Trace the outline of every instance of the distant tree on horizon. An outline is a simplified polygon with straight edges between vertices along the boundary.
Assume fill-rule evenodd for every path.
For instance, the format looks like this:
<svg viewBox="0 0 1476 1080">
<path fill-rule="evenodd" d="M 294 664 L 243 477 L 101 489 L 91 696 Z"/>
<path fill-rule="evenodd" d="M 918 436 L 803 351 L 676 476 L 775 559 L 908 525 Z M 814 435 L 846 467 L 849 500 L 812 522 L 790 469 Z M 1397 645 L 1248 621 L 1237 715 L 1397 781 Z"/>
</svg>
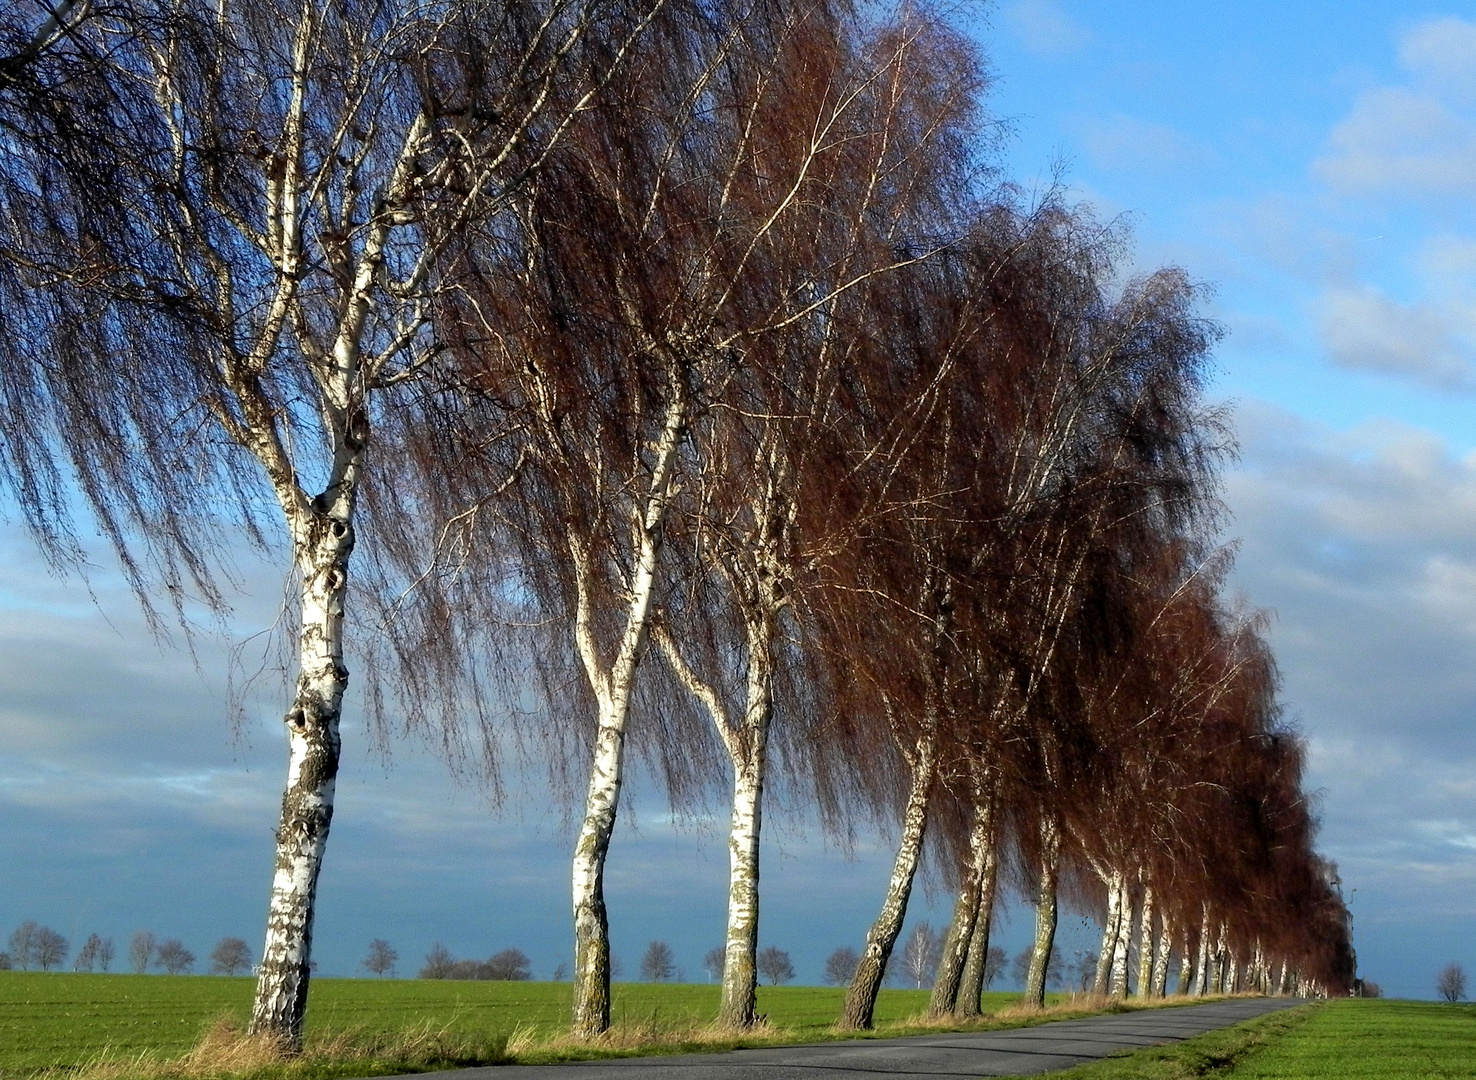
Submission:
<svg viewBox="0 0 1476 1080">
<path fill-rule="evenodd" d="M 983 973 L 982 987 L 987 990 L 1003 971 L 1009 960 L 1008 955 L 1004 949 L 997 946 L 991 946 L 988 951 Z"/>
<path fill-rule="evenodd" d="M 787 952 L 774 946 L 769 946 L 759 950 L 757 957 L 757 969 L 768 981 L 770 985 L 779 985 L 793 978 L 795 973 L 791 958 Z"/>
<path fill-rule="evenodd" d="M 168 974 L 175 975 L 190 972 L 197 957 L 178 939 L 168 939 L 157 946 L 157 961 Z"/>
<path fill-rule="evenodd" d="M 55 930 L 28 919 L 13 931 L 8 942 L 11 961 L 22 970 L 31 970 L 34 966 L 46 972 L 60 966 L 65 959 L 68 949 L 68 941 Z"/>
<path fill-rule="evenodd" d="M 710 979 L 715 982 L 721 979 L 725 968 L 726 958 L 725 949 L 721 946 L 716 946 L 705 954 L 703 960 L 703 967 Z"/>
<path fill-rule="evenodd" d="M 366 970 L 382 978 L 386 974 L 394 971 L 398 956 L 396 951 L 389 942 L 383 939 L 376 938 L 370 942 L 368 953 L 362 965 Z"/>
<path fill-rule="evenodd" d="M 155 954 L 156 946 L 156 940 L 154 935 L 151 931 L 141 930 L 133 933 L 129 947 L 129 960 L 135 974 L 145 974 Z"/>
<path fill-rule="evenodd" d="M 836 949 L 828 956 L 824 966 L 823 979 L 826 985 L 844 985 L 849 984 L 861 959 L 854 948 L 844 946 Z"/>
<path fill-rule="evenodd" d="M 930 980 L 936 969 L 943 942 L 940 934 L 935 933 L 930 923 L 925 921 L 915 925 L 904 946 L 902 957 L 902 971 L 917 989 L 921 989 L 924 983 Z"/>
<path fill-rule="evenodd" d="M 417 976 L 422 979 L 444 979 L 450 977 L 450 973 L 456 962 L 454 957 L 442 943 L 436 942 L 426 956 L 424 965 Z"/>
<path fill-rule="evenodd" d="M 76 956 L 73 967 L 76 972 L 92 972 L 98 968 L 105 973 L 109 970 L 113 954 L 113 943 L 111 938 L 104 938 L 93 932 L 86 940 Z"/>
<path fill-rule="evenodd" d="M 531 960 L 522 950 L 515 948 L 507 948 L 494 954 L 482 965 L 478 977 L 492 980 L 511 981 L 526 981 L 531 979 Z"/>
<path fill-rule="evenodd" d="M 1436 984 L 1436 990 L 1443 1000 L 1450 1003 L 1455 1003 L 1464 998 L 1466 991 L 1466 974 L 1462 965 L 1453 961 L 1444 967 L 1439 974 Z"/>
<path fill-rule="evenodd" d="M 33 920 L 27 920 L 19 925 L 11 934 L 8 941 L 8 954 L 13 965 L 20 970 L 29 971 L 34 962 L 34 940 L 40 926 Z"/>
<path fill-rule="evenodd" d="M 662 982 L 670 980 L 675 973 L 674 953 L 667 943 L 657 940 L 649 943 L 641 959 L 641 976 L 644 981 L 653 982 Z"/>
<path fill-rule="evenodd" d="M 226 937 L 219 942 L 211 954 L 211 973 L 230 976 L 248 970 L 251 965 L 250 952 L 246 942 L 242 938 Z"/>
</svg>

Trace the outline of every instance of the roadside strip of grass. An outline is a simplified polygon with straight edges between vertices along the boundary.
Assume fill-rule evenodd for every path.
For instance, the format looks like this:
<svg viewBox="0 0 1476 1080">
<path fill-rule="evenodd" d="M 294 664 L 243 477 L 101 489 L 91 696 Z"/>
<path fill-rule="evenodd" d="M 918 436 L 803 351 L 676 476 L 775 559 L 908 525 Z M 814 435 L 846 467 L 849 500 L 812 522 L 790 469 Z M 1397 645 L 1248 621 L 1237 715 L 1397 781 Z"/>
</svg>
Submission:
<svg viewBox="0 0 1476 1080">
<path fill-rule="evenodd" d="M 762 987 L 758 1004 L 768 1023 L 741 1036 L 712 1024 L 719 988 L 710 985 L 622 984 L 615 987 L 615 1027 L 600 1040 L 574 1040 L 567 1035 L 569 984 L 467 983 L 420 980 L 317 980 L 313 985 L 305 1053 L 287 1060 L 273 1044 L 241 1034 L 251 981 L 197 976 L 50 975 L 3 972 L 0 976 L 0 1079 L 27 1080 L 318 1080 L 412 1073 L 469 1066 L 725 1051 L 740 1048 L 1017 1027 L 1129 1009 L 1187 1004 L 1182 998 L 1144 1004 L 1054 996 L 1046 1010 L 1020 1009 L 1017 994 L 990 993 L 984 1005 L 989 1014 L 972 1024 L 926 1020 L 927 991 L 887 989 L 878 1002 L 878 1026 L 873 1032 L 840 1032 L 833 1028 L 844 988 Z"/>
<path fill-rule="evenodd" d="M 1413 1080 L 1417 1078 L 1476 1078 L 1476 1005 L 1382 999 L 1338 999 L 1318 1009 L 1307 1022 L 1283 1037 L 1246 1056 L 1243 1062 L 1228 1074 L 1228 1080 Z"/>
<path fill-rule="evenodd" d="M 1453 1005 L 1431 1002 L 1381 999 L 1338 999 L 1290 1009 L 1175 1043 L 1140 1050 L 1054 1074 L 1053 1080 L 1372 1080 L 1469 1080 L 1476 1077 L 1476 1005 Z"/>
<path fill-rule="evenodd" d="M 1312 1003 L 1269 1014 L 1226 1028 L 1216 1030 L 1176 1042 L 1124 1053 L 1052 1074 L 1053 1080 L 1199 1080 L 1212 1077 L 1239 1077 L 1238 1064 L 1277 1044 L 1302 1028 L 1325 1006 L 1321 1003 Z M 1270 1075 L 1285 1078 L 1298 1074 L 1275 1073 Z"/>
</svg>

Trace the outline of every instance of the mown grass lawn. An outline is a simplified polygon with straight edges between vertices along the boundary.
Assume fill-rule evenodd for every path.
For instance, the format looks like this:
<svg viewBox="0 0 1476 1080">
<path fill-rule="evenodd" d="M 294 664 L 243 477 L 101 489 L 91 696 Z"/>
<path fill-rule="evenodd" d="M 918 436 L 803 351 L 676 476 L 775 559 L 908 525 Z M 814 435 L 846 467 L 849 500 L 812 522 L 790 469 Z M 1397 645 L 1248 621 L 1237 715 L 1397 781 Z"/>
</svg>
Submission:
<svg viewBox="0 0 1476 1080">
<path fill-rule="evenodd" d="M 21 1076 L 50 1068 L 78 1066 L 105 1056 L 126 1059 L 145 1052 L 166 1056 L 182 1054 L 195 1045 L 206 1027 L 224 1015 L 245 1023 L 254 984 L 250 978 L 191 976 L 0 972 L 0 1076 Z M 572 990 L 568 983 L 345 979 L 318 979 L 311 985 L 307 1039 L 343 1032 L 392 1033 L 424 1025 L 464 1036 L 506 1036 L 519 1029 L 542 1035 L 555 1035 L 567 1026 Z M 718 987 L 712 985 L 616 984 L 612 1009 L 616 1024 L 658 1030 L 711 1020 L 717 1013 Z M 775 1027 L 788 1029 L 801 1041 L 810 1033 L 819 1036 L 835 1022 L 844 992 L 841 988 L 760 987 L 759 1008 Z M 928 991 L 885 989 L 878 1002 L 877 1019 L 884 1024 L 918 1014 L 926 1008 Z M 1016 993 L 988 994 L 991 1009 L 1016 1003 Z"/>
</svg>

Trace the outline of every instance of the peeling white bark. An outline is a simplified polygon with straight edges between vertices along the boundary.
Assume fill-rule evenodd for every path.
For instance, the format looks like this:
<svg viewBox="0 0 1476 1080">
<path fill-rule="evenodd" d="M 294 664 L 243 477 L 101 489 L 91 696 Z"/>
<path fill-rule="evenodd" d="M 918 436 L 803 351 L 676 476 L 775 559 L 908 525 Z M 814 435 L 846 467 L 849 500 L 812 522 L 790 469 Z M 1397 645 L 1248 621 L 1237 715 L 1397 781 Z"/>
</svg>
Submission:
<svg viewBox="0 0 1476 1080">
<path fill-rule="evenodd" d="M 277 834 L 277 847 L 266 933 L 250 1027 L 254 1033 L 269 1032 L 285 1039 L 291 1048 L 300 1045 L 307 995 L 316 889 L 332 816 L 340 750 L 339 725 L 348 672 L 343 663 L 343 619 L 353 532 L 349 522 L 352 500 L 342 500 L 333 515 L 307 511 L 294 525 L 302 609 L 299 642 L 299 672 L 294 703 L 285 718 L 289 747 L 288 773 Z"/>
<path fill-rule="evenodd" d="M 1178 983 L 1176 989 L 1176 994 L 1187 996 L 1193 992 L 1195 976 L 1194 956 L 1190 943 L 1189 932 L 1186 927 L 1181 943 L 1182 952 Z"/>
<path fill-rule="evenodd" d="M 970 861 L 964 873 L 949 930 L 945 940 L 931 997 L 929 1013 L 936 1018 L 959 1011 L 960 991 L 977 922 L 980 916 L 980 903 L 984 880 L 994 858 L 992 807 L 988 800 L 976 799 L 975 820 L 970 836 Z M 978 1011 L 977 990 L 973 1012 Z"/>
<path fill-rule="evenodd" d="M 914 746 L 912 757 L 912 780 L 908 800 L 904 811 L 902 836 L 880 913 L 868 933 L 865 949 L 849 989 L 838 1026 L 844 1029 L 868 1029 L 873 1026 L 875 1004 L 887 964 L 901 930 L 923 844 L 929 803 L 935 774 L 936 737 L 930 725 Z"/>
<path fill-rule="evenodd" d="M 992 837 L 988 847 L 979 895 L 978 909 L 969 943 L 969 951 L 962 975 L 955 1010 L 957 1016 L 970 1017 L 982 1015 L 982 999 L 990 942 L 991 924 L 996 888 L 998 865 L 998 851 Z"/>
<path fill-rule="evenodd" d="M 1210 921 L 1208 905 L 1204 904 L 1202 908 L 1203 916 L 1198 948 L 1198 956 L 1194 988 L 1191 992 L 1198 996 L 1204 996 L 1209 993 L 1212 981 L 1210 965 L 1210 954 L 1211 944 Z"/>
<path fill-rule="evenodd" d="M 1226 923 L 1221 922 L 1218 935 L 1211 959 L 1211 969 L 1214 975 L 1209 984 L 1215 993 L 1225 993 L 1227 978 L 1227 961 L 1228 957 L 1226 939 L 1227 930 Z"/>
<path fill-rule="evenodd" d="M 1121 921 L 1113 946 L 1109 992 L 1112 997 L 1121 998 L 1127 996 L 1128 984 L 1128 960 L 1133 919 L 1131 893 L 1124 874 L 1116 874 L 1119 894 L 1118 909 Z"/>
<path fill-rule="evenodd" d="M 1169 912 L 1166 910 L 1160 915 L 1161 925 L 1156 956 L 1154 962 L 1151 989 L 1152 997 L 1165 998 L 1168 975 L 1168 969 L 1172 947 L 1172 926 Z"/>
<path fill-rule="evenodd" d="M 1060 827 L 1054 819 L 1047 817 L 1040 825 L 1041 853 L 1035 935 L 1023 1002 L 1038 1007 L 1043 1007 L 1049 963 L 1057 925 L 1058 913 L 1057 886 L 1060 843 Z"/>
<path fill-rule="evenodd" d="M 1107 993 L 1113 956 L 1118 938 L 1121 934 L 1123 921 L 1121 885 L 1121 873 L 1116 870 L 1107 871 L 1093 863 L 1098 875 L 1107 886 L 1107 912 L 1093 982 L 1093 992 L 1098 995 Z"/>
<path fill-rule="evenodd" d="M 1139 927 L 1139 941 L 1137 975 L 1137 996 L 1146 998 L 1153 996 L 1154 968 L 1154 937 L 1153 933 L 1154 917 L 1154 896 L 1151 884 L 1144 884 Z"/>
<path fill-rule="evenodd" d="M 583 817 L 571 865 L 572 904 L 575 933 L 575 960 L 572 1028 L 576 1035 L 589 1037 L 601 1034 L 610 1026 L 610 984 L 608 918 L 603 893 L 605 861 L 616 820 L 623 777 L 625 738 L 635 674 L 646 645 L 665 515 L 671 498 L 676 456 L 686 416 L 684 376 L 673 366 L 662 433 L 655 447 L 650 485 L 644 498 L 631 508 L 633 563 L 627 584 L 624 624 L 611 660 L 604 660 L 595 632 L 596 555 L 586 538 L 571 533 L 568 543 L 575 579 L 575 644 L 597 704 L 597 727 Z"/>
</svg>

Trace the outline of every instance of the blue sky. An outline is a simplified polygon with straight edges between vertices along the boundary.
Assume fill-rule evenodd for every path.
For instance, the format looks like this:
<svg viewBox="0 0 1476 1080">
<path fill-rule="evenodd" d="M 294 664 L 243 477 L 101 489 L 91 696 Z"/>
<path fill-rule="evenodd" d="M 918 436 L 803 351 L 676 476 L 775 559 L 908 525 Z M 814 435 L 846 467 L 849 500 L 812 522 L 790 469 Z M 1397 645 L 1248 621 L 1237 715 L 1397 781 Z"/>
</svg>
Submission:
<svg viewBox="0 0 1476 1080">
<path fill-rule="evenodd" d="M 1403 996 L 1432 996 L 1434 973 L 1450 959 L 1476 965 L 1476 422 L 1476 4 L 1018 0 L 974 17 L 996 73 L 991 108 L 1009 127 L 1006 170 L 1024 185 L 1046 186 L 1058 166 L 1075 196 L 1134 225 L 1137 269 L 1176 263 L 1215 288 L 1207 310 L 1226 325 L 1212 397 L 1232 405 L 1242 456 L 1227 476 L 1227 538 L 1241 544 L 1235 585 L 1252 605 L 1271 608 L 1287 711 L 1308 736 L 1326 849 L 1342 865 L 1364 974 Z M 0 530 L 0 931 L 34 917 L 75 938 L 97 929 L 120 940 L 139 927 L 182 939 L 202 957 L 221 935 L 260 939 L 283 756 L 274 679 L 261 678 L 236 722 L 226 709 L 233 643 L 273 624 L 281 572 L 244 560 L 245 591 L 226 634 L 202 636 L 194 653 L 153 643 L 101 554 L 89 587 L 49 577 L 17 528 Z M 409 741 L 379 745 L 350 710 L 340 801 L 323 879 L 317 953 L 326 974 L 352 974 L 371 936 L 391 939 L 409 973 L 437 939 L 462 956 L 522 946 L 545 977 L 568 952 L 567 823 L 540 780 L 511 781 L 500 809 L 477 784 Z M 638 782 L 612 851 L 610 893 L 615 946 L 631 973 L 647 940 L 668 939 L 690 978 L 720 936 L 726 863 L 718 821 L 699 816 L 675 822 Z M 887 836 L 863 833 L 847 851 L 824 839 L 800 808 L 779 804 L 765 852 L 764 942 L 790 949 L 806 982 L 836 945 L 858 944 L 878 902 L 890 855 Z M 1017 907 L 1000 932 L 1006 947 L 1022 947 L 1029 919 Z M 944 919 L 946 898 L 924 889 L 916 918 Z M 1067 951 L 1089 941 L 1089 927 L 1064 920 Z"/>
</svg>

